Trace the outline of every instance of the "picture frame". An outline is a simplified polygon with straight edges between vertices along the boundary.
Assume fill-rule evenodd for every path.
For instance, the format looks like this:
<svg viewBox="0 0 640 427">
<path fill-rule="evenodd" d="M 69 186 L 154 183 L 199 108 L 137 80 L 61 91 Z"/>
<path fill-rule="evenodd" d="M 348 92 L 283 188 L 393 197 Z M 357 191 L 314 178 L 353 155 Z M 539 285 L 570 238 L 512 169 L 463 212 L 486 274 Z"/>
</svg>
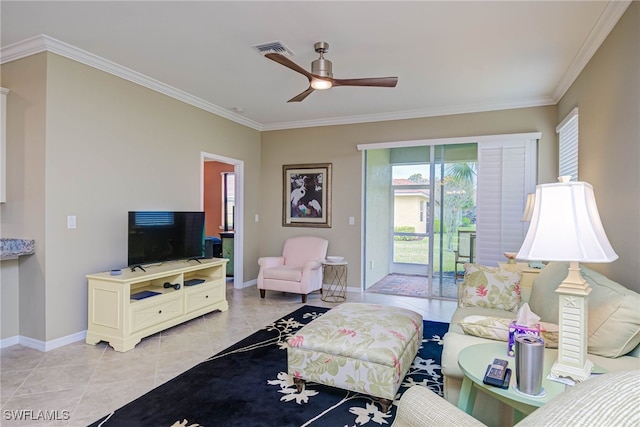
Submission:
<svg viewBox="0 0 640 427">
<path fill-rule="evenodd" d="M 289 227 L 318 227 L 331 228 L 331 185 L 332 163 L 316 163 L 314 164 L 305 164 L 283 165 L 283 206 L 282 225 Z"/>
</svg>

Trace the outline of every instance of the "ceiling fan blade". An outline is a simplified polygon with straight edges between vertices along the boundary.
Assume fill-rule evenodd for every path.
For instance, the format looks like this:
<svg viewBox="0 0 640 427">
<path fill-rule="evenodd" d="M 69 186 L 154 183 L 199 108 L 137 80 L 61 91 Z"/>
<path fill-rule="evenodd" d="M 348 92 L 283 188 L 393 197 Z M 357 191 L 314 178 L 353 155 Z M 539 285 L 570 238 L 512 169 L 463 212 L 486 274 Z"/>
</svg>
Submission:
<svg viewBox="0 0 640 427">
<path fill-rule="evenodd" d="M 285 56 L 277 53 L 269 53 L 264 56 L 292 70 L 304 75 L 311 81 L 312 74 L 300 66 L 295 63 Z"/>
<path fill-rule="evenodd" d="M 303 92 L 299 94 L 287 101 L 288 102 L 299 102 L 303 100 L 315 90 L 310 86 L 310 87 Z"/>
<path fill-rule="evenodd" d="M 397 85 L 398 79 L 397 77 L 382 77 L 378 78 L 367 78 L 345 79 L 333 79 L 333 86 L 363 86 L 386 87 L 394 87 Z"/>
</svg>

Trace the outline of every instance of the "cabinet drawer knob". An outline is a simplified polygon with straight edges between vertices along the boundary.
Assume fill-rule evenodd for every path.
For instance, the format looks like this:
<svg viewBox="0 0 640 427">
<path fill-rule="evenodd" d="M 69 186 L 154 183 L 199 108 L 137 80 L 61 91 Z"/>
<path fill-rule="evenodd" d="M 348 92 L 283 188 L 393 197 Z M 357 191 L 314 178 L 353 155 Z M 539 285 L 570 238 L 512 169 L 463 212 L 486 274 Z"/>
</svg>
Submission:
<svg viewBox="0 0 640 427">
<path fill-rule="evenodd" d="M 158 314 L 161 314 L 162 312 L 162 310 L 160 310 L 159 309 Z"/>
</svg>

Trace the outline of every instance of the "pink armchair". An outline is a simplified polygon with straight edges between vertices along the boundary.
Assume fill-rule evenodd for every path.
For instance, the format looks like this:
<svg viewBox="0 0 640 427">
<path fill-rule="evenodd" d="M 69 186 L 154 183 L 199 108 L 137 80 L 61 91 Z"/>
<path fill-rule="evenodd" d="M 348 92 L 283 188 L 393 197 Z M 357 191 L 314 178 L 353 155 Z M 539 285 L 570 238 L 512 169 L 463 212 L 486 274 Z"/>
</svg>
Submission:
<svg viewBox="0 0 640 427">
<path fill-rule="evenodd" d="M 329 242 L 323 238 L 308 236 L 301 236 L 288 239 L 284 245 L 282 257 L 261 257 L 258 261 L 260 268 L 257 283 L 261 298 L 265 298 L 265 290 L 270 290 L 301 294 L 303 303 L 306 303 L 307 294 L 322 288 L 322 265 L 321 261 L 325 259 Z"/>
</svg>

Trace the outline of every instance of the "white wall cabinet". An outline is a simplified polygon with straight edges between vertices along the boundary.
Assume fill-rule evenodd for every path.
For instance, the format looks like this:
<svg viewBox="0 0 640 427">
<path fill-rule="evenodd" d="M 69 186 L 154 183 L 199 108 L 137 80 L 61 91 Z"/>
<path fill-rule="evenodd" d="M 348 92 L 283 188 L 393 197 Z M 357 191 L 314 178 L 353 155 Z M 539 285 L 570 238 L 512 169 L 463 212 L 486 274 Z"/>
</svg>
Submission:
<svg viewBox="0 0 640 427">
<path fill-rule="evenodd" d="M 143 338 L 215 310 L 228 311 L 228 303 L 226 299 L 226 259 L 215 258 L 202 260 L 167 262 L 157 266 L 145 267 L 146 271 L 125 269 L 118 275 L 105 272 L 88 275 L 88 327 L 86 339 L 87 344 L 95 345 L 101 341 L 107 342 L 117 351 L 123 352 L 133 349 Z"/>
</svg>

